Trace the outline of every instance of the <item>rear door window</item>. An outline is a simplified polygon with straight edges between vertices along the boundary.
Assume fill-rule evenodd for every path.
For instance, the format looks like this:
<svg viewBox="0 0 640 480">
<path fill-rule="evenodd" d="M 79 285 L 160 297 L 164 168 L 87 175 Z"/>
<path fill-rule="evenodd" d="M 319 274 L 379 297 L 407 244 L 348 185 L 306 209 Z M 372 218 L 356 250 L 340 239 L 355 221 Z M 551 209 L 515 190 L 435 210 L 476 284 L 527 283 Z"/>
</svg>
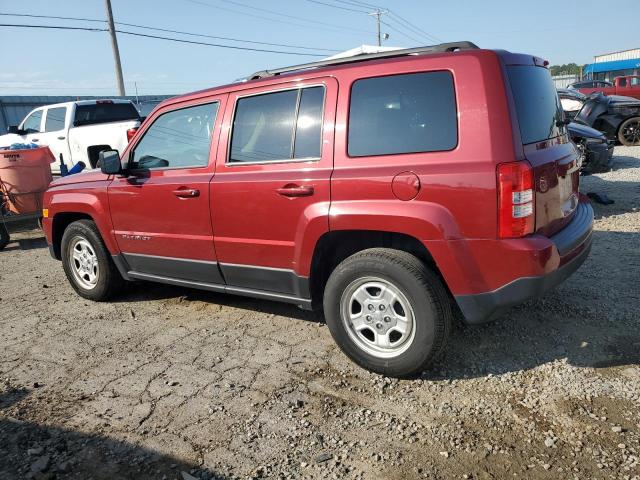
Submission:
<svg viewBox="0 0 640 480">
<path fill-rule="evenodd" d="M 559 99 L 548 69 L 542 67 L 530 66 L 511 65 L 507 66 L 507 70 L 517 114 L 519 127 L 523 144 L 533 143 L 557 137 L 564 132 L 561 122 L 564 117 Z"/>
<path fill-rule="evenodd" d="M 65 127 L 66 107 L 58 107 L 56 108 L 49 108 L 46 113 L 45 122 L 45 132 L 53 132 L 63 130 Z"/>
<path fill-rule="evenodd" d="M 450 150 L 456 147 L 458 139 L 457 124 L 457 111 L 452 73 L 440 71 L 379 77 L 358 80 L 352 85 L 350 102 L 348 134 L 348 155 L 354 157 L 440 151 Z"/>
<path fill-rule="evenodd" d="M 320 158 L 323 113 L 324 105 L 324 87 L 317 86 L 249 96 L 238 99 L 234 116 L 229 163 L 257 163 Z"/>
</svg>

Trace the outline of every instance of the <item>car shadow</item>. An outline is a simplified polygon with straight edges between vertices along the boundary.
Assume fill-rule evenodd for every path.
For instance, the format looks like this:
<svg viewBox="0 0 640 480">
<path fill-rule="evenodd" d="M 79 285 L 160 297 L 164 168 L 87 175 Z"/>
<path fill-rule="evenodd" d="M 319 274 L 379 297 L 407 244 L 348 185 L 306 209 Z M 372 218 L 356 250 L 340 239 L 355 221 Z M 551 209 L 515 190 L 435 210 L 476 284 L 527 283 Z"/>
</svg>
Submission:
<svg viewBox="0 0 640 480">
<path fill-rule="evenodd" d="M 164 478 L 169 480 L 194 478 L 204 480 L 223 480 L 224 476 L 165 454 L 127 442 L 111 438 L 98 433 L 87 433 L 23 420 L 34 407 L 29 404 L 30 391 L 23 388 L 11 388 L 0 394 L 0 435 L 0 479 L 91 479 L 98 480 L 131 479 L 139 480 Z M 9 412 L 17 412 L 14 417 L 8 416 Z M 182 472 L 192 475 L 184 477 Z"/>
<path fill-rule="evenodd" d="M 315 323 L 325 323 L 321 312 L 305 310 L 291 304 L 275 301 L 258 299 L 236 295 L 220 293 L 143 281 L 137 281 L 127 285 L 127 292 L 116 299 L 120 302 L 132 302 L 156 300 L 178 299 L 185 302 L 196 301 L 257 312 L 292 318 Z"/>
<path fill-rule="evenodd" d="M 0 251 L 0 253 L 5 252 L 9 252 L 19 250 L 25 250 L 42 249 L 47 247 L 46 239 L 43 237 L 39 237 L 37 238 L 31 238 L 15 240 L 12 240 L 7 247 Z"/>
</svg>

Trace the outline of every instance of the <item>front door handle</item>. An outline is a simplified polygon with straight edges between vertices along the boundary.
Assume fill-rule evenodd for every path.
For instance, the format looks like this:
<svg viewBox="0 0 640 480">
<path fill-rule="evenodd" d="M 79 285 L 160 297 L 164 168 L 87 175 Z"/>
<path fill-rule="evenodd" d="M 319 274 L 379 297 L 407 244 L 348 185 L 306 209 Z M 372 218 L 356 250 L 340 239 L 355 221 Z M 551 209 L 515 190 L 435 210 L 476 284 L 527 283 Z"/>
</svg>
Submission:
<svg viewBox="0 0 640 480">
<path fill-rule="evenodd" d="M 174 189 L 173 193 L 176 197 L 183 198 L 194 198 L 199 196 L 200 192 L 198 189 L 186 188 L 183 188 L 175 190 Z"/>
<path fill-rule="evenodd" d="M 314 194 L 314 186 L 302 186 L 295 184 L 289 184 L 277 189 L 277 193 L 283 196 L 290 197 L 301 197 L 310 196 Z"/>
<path fill-rule="evenodd" d="M 40 140 L 37 138 L 32 138 L 31 141 L 33 142 L 37 142 Z"/>
</svg>

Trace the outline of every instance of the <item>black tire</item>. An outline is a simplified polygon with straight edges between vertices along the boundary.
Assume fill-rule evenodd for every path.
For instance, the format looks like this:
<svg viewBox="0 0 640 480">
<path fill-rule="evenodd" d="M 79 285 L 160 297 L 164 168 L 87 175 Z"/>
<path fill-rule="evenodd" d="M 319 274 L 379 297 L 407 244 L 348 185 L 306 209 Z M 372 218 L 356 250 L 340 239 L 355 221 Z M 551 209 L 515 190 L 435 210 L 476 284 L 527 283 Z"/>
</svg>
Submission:
<svg viewBox="0 0 640 480">
<path fill-rule="evenodd" d="M 624 121 L 620 126 L 618 132 L 618 139 L 621 144 L 625 146 L 640 146 L 640 117 L 633 117 Z"/>
<path fill-rule="evenodd" d="M 10 241 L 10 235 L 4 223 L 0 223 L 0 250 L 2 250 L 7 246 Z"/>
<path fill-rule="evenodd" d="M 71 285 L 80 296 L 95 301 L 105 301 L 112 297 L 120 291 L 124 282 L 104 244 L 98 229 L 94 222 L 90 220 L 80 220 L 72 223 L 65 229 L 61 244 L 61 254 L 64 271 Z M 76 277 L 77 267 L 71 264 L 74 263 L 71 250 L 81 240 L 86 241 L 94 253 L 97 260 L 97 279 L 94 286 L 88 288 Z"/>
<path fill-rule="evenodd" d="M 439 277 L 416 257 L 406 252 L 383 248 L 373 248 L 356 253 L 349 257 L 337 266 L 330 276 L 324 291 L 324 311 L 327 324 L 334 339 L 343 352 L 357 364 L 368 370 L 388 376 L 402 378 L 412 378 L 420 375 L 444 349 L 451 329 L 452 313 L 449 297 Z M 379 354 L 375 355 L 366 350 L 367 344 L 354 333 L 355 329 L 348 327 L 342 317 L 346 300 L 352 306 L 350 292 L 358 282 L 364 282 L 369 279 L 379 279 L 392 285 L 403 295 L 413 313 L 413 337 L 406 339 L 402 345 L 403 350 L 391 357 L 382 358 Z M 364 331 L 368 329 L 377 337 L 373 326 L 365 325 Z M 375 328 L 379 327 L 380 322 L 375 324 Z M 365 283 L 360 289 L 371 283 Z M 365 311 L 363 302 L 361 310 Z M 373 313 L 379 313 L 374 309 Z"/>
</svg>

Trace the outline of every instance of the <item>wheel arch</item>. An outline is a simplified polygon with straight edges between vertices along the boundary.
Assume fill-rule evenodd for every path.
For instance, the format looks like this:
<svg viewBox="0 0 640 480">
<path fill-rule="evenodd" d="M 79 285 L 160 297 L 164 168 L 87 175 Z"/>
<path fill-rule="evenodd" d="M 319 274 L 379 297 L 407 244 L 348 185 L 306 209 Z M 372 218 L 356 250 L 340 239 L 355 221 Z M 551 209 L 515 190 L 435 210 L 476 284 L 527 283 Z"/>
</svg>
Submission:
<svg viewBox="0 0 640 480">
<path fill-rule="evenodd" d="M 315 246 L 311 262 L 309 280 L 309 288 L 314 309 L 322 304 L 322 299 L 325 285 L 332 271 L 346 258 L 360 251 L 372 248 L 388 248 L 406 252 L 412 254 L 430 267 L 441 279 L 446 289 L 446 283 L 431 253 L 421 241 L 410 235 L 398 232 L 371 230 L 336 230 L 327 232 L 321 236 Z"/>
</svg>

